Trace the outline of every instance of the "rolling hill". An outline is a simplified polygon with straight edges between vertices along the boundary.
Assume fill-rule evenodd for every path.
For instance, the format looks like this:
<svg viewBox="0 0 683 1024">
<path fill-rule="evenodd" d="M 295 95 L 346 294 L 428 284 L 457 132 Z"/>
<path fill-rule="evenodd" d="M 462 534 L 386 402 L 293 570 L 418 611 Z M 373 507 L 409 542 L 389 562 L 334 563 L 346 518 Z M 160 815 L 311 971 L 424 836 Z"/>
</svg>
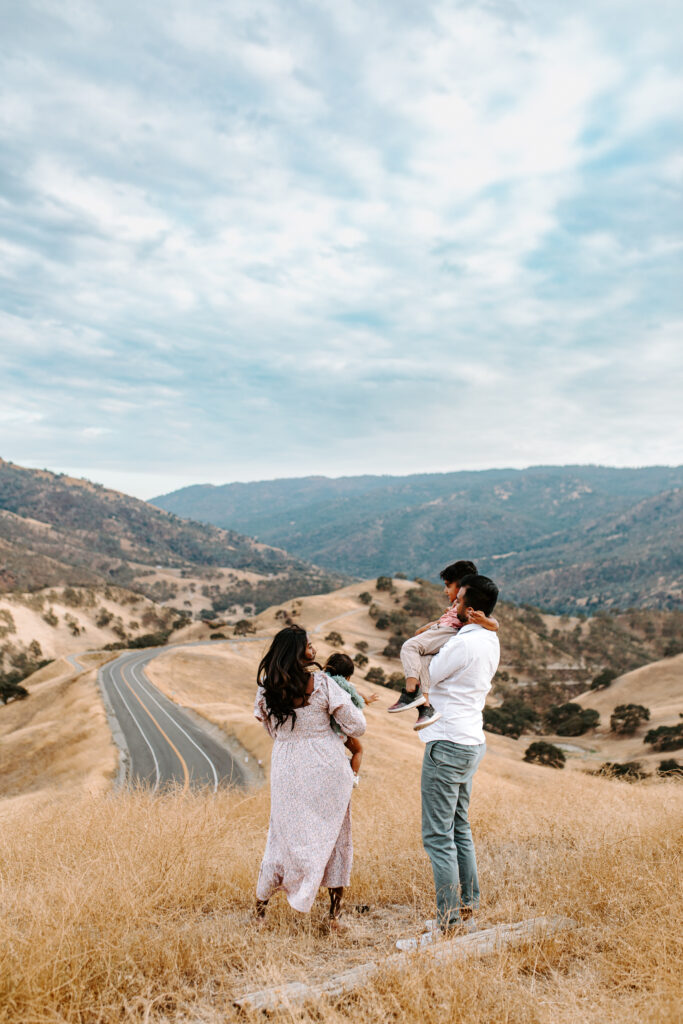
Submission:
<svg viewBox="0 0 683 1024">
<path fill-rule="evenodd" d="M 612 469 L 593 465 L 415 475 L 403 477 L 369 476 L 334 479 L 315 477 L 219 486 L 193 486 L 153 499 L 154 504 L 176 514 L 243 531 L 337 572 L 364 577 L 401 570 L 410 576 L 435 577 L 446 562 L 468 556 L 501 584 L 507 598 L 563 613 L 644 605 L 653 608 L 679 607 L 683 589 L 683 557 L 680 540 L 683 535 L 683 468 Z"/>
<path fill-rule="evenodd" d="M 51 586 L 97 586 L 107 582 L 144 593 L 156 601 L 174 599 L 174 582 L 162 583 L 158 576 L 195 577 L 195 588 L 213 580 L 213 599 L 223 598 L 223 603 L 251 604 L 257 609 L 294 594 L 322 592 L 340 583 L 339 576 L 320 569 L 299 558 L 234 531 L 182 519 L 139 500 L 92 483 L 43 470 L 31 470 L 0 460 L 0 592 L 35 591 Z"/>
</svg>

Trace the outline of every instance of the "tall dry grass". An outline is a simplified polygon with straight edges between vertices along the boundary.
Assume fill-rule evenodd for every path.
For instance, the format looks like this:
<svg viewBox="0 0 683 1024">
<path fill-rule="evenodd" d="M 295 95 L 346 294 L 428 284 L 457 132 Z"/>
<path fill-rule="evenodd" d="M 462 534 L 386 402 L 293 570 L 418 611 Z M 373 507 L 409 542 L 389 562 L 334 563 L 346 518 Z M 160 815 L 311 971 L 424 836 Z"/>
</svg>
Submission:
<svg viewBox="0 0 683 1024">
<path fill-rule="evenodd" d="M 261 1014 L 238 1014 L 230 1002 L 234 995 L 280 980 L 319 978 L 392 952 L 395 939 L 412 931 L 434 910 L 431 874 L 419 840 L 419 766 L 416 757 L 374 763 L 369 751 L 369 782 L 354 795 L 355 869 L 348 902 L 371 903 L 374 912 L 353 921 L 346 935 L 327 935 L 323 894 L 311 915 L 296 915 L 279 896 L 272 899 L 265 925 L 259 928 L 250 917 L 254 886 L 267 829 L 268 793 L 173 794 L 65 795 L 24 813 L 15 802 L 0 816 L 0 1021 L 26 1024 L 262 1020 Z M 450 966 L 416 964 L 408 973 L 386 973 L 361 991 L 337 1000 L 323 1000 L 284 1019 L 369 1022 L 402 1021 L 531 1024 L 610 1024 L 672 1024 L 680 1019 L 681 908 L 681 839 L 683 832 L 683 787 L 670 783 L 631 786 L 572 773 L 557 773 L 491 755 L 476 778 L 472 810 L 484 899 L 481 924 L 518 920 L 540 914 L 565 914 L 579 921 L 575 931 L 541 943 Z"/>
</svg>

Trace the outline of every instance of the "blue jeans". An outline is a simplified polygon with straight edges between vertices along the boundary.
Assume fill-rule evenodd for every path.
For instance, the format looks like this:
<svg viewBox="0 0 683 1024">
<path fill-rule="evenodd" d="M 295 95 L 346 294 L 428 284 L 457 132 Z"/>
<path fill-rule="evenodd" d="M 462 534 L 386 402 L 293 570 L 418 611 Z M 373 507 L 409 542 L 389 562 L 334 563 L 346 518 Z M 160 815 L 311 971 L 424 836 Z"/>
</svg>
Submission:
<svg viewBox="0 0 683 1024">
<path fill-rule="evenodd" d="M 437 901 L 437 918 L 441 927 L 446 928 L 460 922 L 460 906 L 478 908 L 480 895 L 475 852 L 468 817 L 468 812 L 473 777 L 486 749 L 486 745 L 465 745 L 439 739 L 425 745 L 421 783 L 423 845 L 432 863 Z"/>
</svg>

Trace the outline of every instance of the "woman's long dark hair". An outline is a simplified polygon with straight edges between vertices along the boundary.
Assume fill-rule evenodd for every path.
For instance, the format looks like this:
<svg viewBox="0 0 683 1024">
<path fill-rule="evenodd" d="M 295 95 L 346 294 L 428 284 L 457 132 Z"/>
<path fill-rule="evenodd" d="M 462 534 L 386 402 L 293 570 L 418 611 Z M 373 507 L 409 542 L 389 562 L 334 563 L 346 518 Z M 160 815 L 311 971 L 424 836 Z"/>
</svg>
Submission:
<svg viewBox="0 0 683 1024">
<path fill-rule="evenodd" d="M 265 691 L 265 702 L 269 717 L 281 726 L 291 717 L 293 730 L 296 719 L 295 705 L 302 706 L 306 703 L 306 692 L 311 678 L 308 669 L 312 663 L 306 660 L 305 652 L 308 641 L 305 629 L 297 625 L 292 625 L 284 628 L 277 633 L 258 667 L 257 679 L 259 684 Z"/>
</svg>

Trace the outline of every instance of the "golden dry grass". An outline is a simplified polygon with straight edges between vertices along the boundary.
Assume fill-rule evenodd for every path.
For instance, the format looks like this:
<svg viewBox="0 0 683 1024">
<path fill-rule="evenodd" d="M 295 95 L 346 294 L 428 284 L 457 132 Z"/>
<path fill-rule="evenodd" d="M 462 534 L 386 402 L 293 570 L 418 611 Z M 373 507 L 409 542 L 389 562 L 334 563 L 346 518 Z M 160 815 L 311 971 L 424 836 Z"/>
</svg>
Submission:
<svg viewBox="0 0 683 1024">
<path fill-rule="evenodd" d="M 143 794 L 63 796 L 32 808 L 32 814 L 5 813 L 0 841 L 0 1022 L 237 1021 L 231 997 L 275 980 L 319 978 L 392 951 L 395 938 L 412 931 L 434 909 L 430 870 L 419 843 L 418 764 L 399 758 L 401 799 L 383 800 L 393 781 L 386 769 L 353 797 L 356 860 L 349 902 L 370 902 L 375 912 L 355 921 L 347 935 L 330 938 L 325 929 L 323 895 L 310 916 L 298 915 L 275 897 L 265 925 L 259 930 L 248 916 L 267 825 L 268 797 L 266 789 L 245 797 L 236 793 L 153 796 Z M 362 992 L 309 1007 L 301 1020 L 516 1022 L 673 1022 L 680 1019 L 681 893 L 680 861 L 683 814 L 681 791 L 674 782 L 638 787 L 494 759 L 485 762 L 477 780 L 472 817 L 478 845 L 484 902 L 481 922 L 513 921 L 544 913 L 574 916 L 581 927 L 558 939 L 474 961 L 381 977 Z"/>
<path fill-rule="evenodd" d="M 393 952 L 396 938 L 415 932 L 435 909 L 431 873 L 419 839 L 419 775 L 422 746 L 402 716 L 388 716 L 376 707 L 369 709 L 362 782 L 353 798 L 355 865 L 348 903 L 371 903 L 371 914 L 354 919 L 347 934 L 330 937 L 325 928 L 326 899 L 322 893 L 311 915 L 295 914 L 281 895 L 274 897 L 261 929 L 250 918 L 254 888 L 267 830 L 269 791 L 171 794 L 88 792 L 74 781 L 93 777 L 82 756 L 74 762 L 68 788 L 58 790 L 47 764 L 27 758 L 25 783 L 33 766 L 42 773 L 30 796 L 0 801 L 0 1024 L 92 1024 L 263 1020 L 261 1013 L 236 1013 L 233 997 L 276 981 L 318 979 Z M 578 770 L 558 772 L 522 763 L 519 743 L 493 736 L 475 783 L 472 814 L 483 892 L 482 925 L 559 913 L 577 919 L 578 929 L 556 938 L 470 962 L 416 967 L 408 973 L 386 972 L 358 993 L 277 1015 L 284 1020 L 488 1024 L 673 1024 L 681 1019 L 683 786 L 673 781 L 630 785 L 588 776 Z M 262 645 L 258 642 L 234 648 L 185 648 L 159 656 L 150 674 L 177 698 L 230 728 L 257 756 L 266 756 L 270 741 L 250 719 L 255 667 Z M 84 750 L 77 726 L 60 734 L 63 759 Z M 99 725 L 88 740 L 94 764 L 104 779 Z M 66 684 L 58 674 L 45 680 L 46 702 L 40 713 L 48 718 L 50 692 Z M 1 716 L 26 714 L 40 690 L 28 702 L 3 709 Z M 323 598 L 318 600 L 317 621 L 329 619 Z M 347 616 L 344 636 L 357 617 Z"/>
<path fill-rule="evenodd" d="M 0 709 L 0 797 L 13 797 L 23 807 L 28 796 L 68 788 L 80 791 L 84 787 L 92 792 L 104 792 L 109 789 L 118 764 L 118 755 L 113 743 L 96 683 L 94 670 L 79 671 L 65 659 L 59 659 L 30 676 L 30 697 L 22 701 L 15 701 Z M 8 801 L 0 799 L 0 822 Z M 95 660 L 105 661 L 110 654 Z"/>
</svg>

